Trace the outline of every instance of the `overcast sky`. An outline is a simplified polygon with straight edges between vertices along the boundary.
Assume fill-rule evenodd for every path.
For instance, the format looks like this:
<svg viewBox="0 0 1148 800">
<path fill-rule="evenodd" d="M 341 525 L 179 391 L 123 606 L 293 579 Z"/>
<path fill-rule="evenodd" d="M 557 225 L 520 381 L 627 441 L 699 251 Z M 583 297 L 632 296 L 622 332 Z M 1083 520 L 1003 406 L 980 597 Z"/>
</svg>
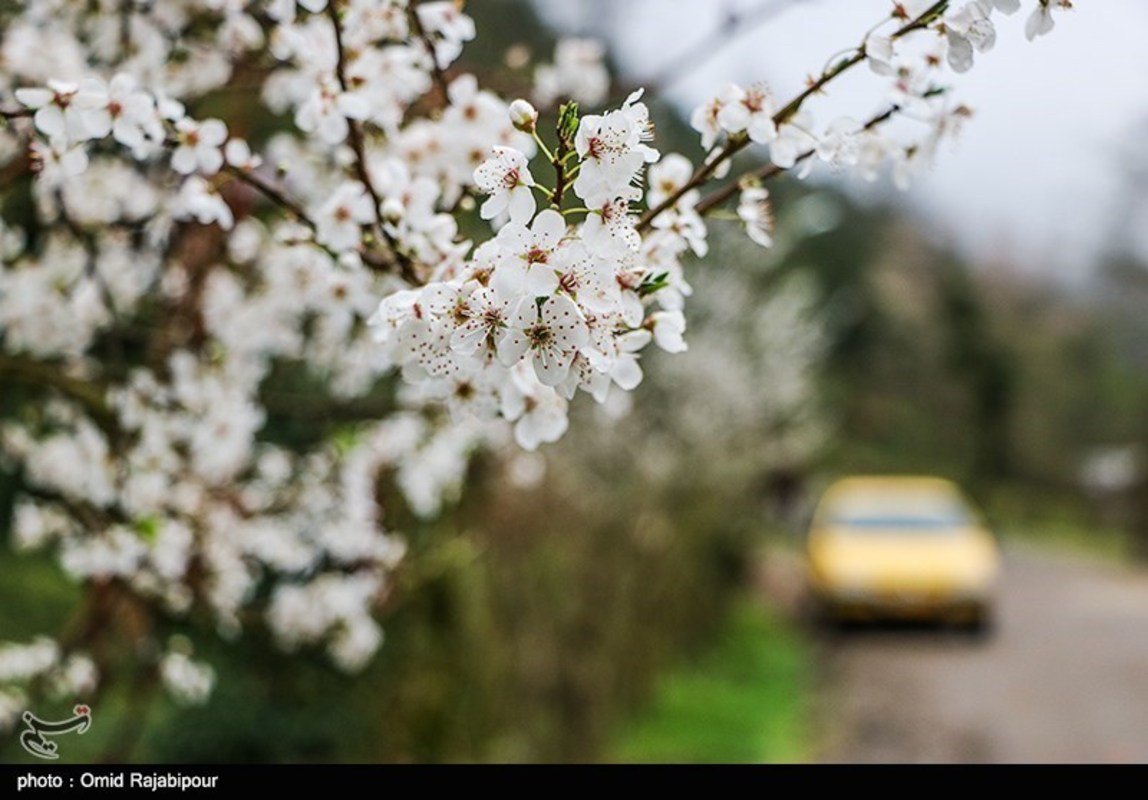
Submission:
<svg viewBox="0 0 1148 800">
<path fill-rule="evenodd" d="M 998 44 L 990 53 L 978 55 L 975 69 L 961 77 L 949 73 L 957 95 L 977 112 L 953 151 L 946 149 L 935 168 L 899 201 L 922 209 L 940 236 L 952 238 L 973 254 L 1011 256 L 1070 280 L 1085 274 L 1091 259 L 1113 233 L 1114 220 L 1126 203 L 1127 153 L 1139 148 L 1148 163 L 1148 0 L 1079 0 L 1074 11 L 1058 15 L 1054 32 L 1030 44 L 1023 36 L 1024 18 L 1035 0 L 1024 0 L 1024 10 L 1009 18 L 996 13 Z M 775 16 L 731 42 L 671 88 L 669 96 L 690 109 L 726 80 L 748 83 L 765 78 L 783 99 L 799 90 L 807 73 L 818 71 L 830 54 L 857 42 L 863 33 L 891 7 L 885 0 L 535 0 L 549 18 L 568 31 L 601 34 L 610 40 L 615 56 L 628 78 L 638 83 L 717 26 L 728 8 L 752 9 L 766 2 L 786 8 Z M 862 117 L 882 108 L 882 82 L 860 67 L 813 108 L 818 121 L 826 123 L 842 112 Z M 1140 243 L 1148 253 L 1148 236 L 1141 230 Z"/>
</svg>

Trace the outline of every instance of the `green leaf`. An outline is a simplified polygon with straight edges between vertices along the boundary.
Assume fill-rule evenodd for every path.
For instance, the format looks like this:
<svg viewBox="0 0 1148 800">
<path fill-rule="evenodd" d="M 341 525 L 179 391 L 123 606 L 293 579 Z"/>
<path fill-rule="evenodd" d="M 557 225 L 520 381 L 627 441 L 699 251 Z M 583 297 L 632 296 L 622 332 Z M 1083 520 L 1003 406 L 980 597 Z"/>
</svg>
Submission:
<svg viewBox="0 0 1148 800">
<path fill-rule="evenodd" d="M 150 543 L 155 541 L 159 533 L 159 521 L 155 516 L 136 519 L 133 524 L 134 529 L 141 538 Z"/>
<path fill-rule="evenodd" d="M 639 296 L 644 297 L 655 293 L 668 285 L 668 272 L 664 272 L 659 274 L 647 276 L 638 288 L 638 292 Z"/>
<path fill-rule="evenodd" d="M 565 145 L 565 149 L 572 149 L 574 141 L 580 122 L 579 104 L 573 100 L 560 105 L 557 127 L 557 134 L 560 141 Z"/>
</svg>

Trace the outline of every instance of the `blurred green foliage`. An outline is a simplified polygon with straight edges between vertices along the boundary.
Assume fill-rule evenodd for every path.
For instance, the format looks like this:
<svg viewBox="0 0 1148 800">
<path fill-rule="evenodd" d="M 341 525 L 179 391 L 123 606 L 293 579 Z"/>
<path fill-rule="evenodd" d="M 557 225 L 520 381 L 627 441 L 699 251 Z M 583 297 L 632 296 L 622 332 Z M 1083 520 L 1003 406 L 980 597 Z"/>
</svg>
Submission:
<svg viewBox="0 0 1148 800">
<path fill-rule="evenodd" d="M 621 728 L 610 750 L 611 759 L 621 762 L 666 763 L 792 763 L 808 756 L 809 739 L 807 702 L 811 693 L 808 646 L 797 632 L 761 607 L 760 601 L 753 597 L 738 604 L 719 633 L 717 641 L 694 658 L 687 658 L 660 678 L 650 707 Z"/>
<path fill-rule="evenodd" d="M 914 220 L 882 208 L 844 203 L 843 226 L 829 234 L 810 238 L 793 256 L 819 277 L 832 344 L 826 369 L 827 405 L 836 413 L 836 436 L 813 471 L 821 475 L 860 472 L 923 472 L 945 475 L 965 485 L 1003 531 L 1023 528 L 1031 532 L 1076 525 L 1084 542 L 1093 530 L 1137 527 L 1130 501 L 1135 485 L 1096 495 L 1083 486 L 1081 471 L 1087 458 L 1101 448 L 1134 446 L 1144 438 L 1148 390 L 1142 357 L 1133 346 L 1144 324 L 1121 306 L 1144 279 L 1145 265 L 1093 279 L 1086 287 L 1060 285 L 1051 278 L 1004 262 L 973 265 L 954 251 L 931 243 Z"/>
<path fill-rule="evenodd" d="M 679 651 L 702 640 L 723 615 L 729 596 L 740 583 L 752 520 L 732 516 L 699 493 L 668 497 L 627 498 L 622 487 L 613 502 L 555 477 L 538 489 L 522 492 L 484 475 L 480 464 L 474 489 L 459 508 L 437 523 L 412 531 L 412 569 L 386 624 L 388 640 L 375 664 L 356 679 L 338 674 L 320 656 L 285 657 L 255 631 L 233 642 L 200 638 L 197 653 L 219 669 L 218 688 L 206 706 L 181 710 L 158 694 L 152 703 L 134 704 L 130 679 L 117 686 L 94 707 L 97 723 L 81 745 L 68 750 L 77 761 L 119 753 L 122 741 L 132 740 L 131 758 L 146 761 L 544 761 L 594 759 L 620 711 L 640 704 L 658 671 Z M 42 557 L 17 556 L 6 550 L 0 556 L 4 601 L 0 608 L 0 636 L 16 638 L 59 629 L 78 594 Z M 0 743 L 0 760 L 28 760 L 12 742 Z"/>
</svg>

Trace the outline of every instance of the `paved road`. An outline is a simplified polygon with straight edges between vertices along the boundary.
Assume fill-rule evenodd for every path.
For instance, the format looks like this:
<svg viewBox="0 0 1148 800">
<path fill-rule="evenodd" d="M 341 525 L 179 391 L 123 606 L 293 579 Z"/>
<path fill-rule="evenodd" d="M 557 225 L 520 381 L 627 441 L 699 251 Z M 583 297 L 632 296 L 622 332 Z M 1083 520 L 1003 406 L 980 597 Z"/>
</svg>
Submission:
<svg viewBox="0 0 1148 800">
<path fill-rule="evenodd" d="M 827 639 L 818 720 L 823 733 L 822 761 L 840 762 L 1148 762 L 1148 574 L 1029 553 L 1010 553 L 1007 559 L 996 634 L 980 643 L 958 632 L 919 630 L 854 631 Z"/>
</svg>

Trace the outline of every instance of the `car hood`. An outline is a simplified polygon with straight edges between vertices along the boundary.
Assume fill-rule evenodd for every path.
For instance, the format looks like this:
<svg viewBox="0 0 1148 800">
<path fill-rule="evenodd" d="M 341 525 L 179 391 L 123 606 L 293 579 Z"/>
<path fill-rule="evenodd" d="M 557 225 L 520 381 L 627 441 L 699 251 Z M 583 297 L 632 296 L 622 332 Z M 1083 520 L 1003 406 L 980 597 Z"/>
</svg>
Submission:
<svg viewBox="0 0 1148 800">
<path fill-rule="evenodd" d="M 871 529 L 860 532 L 829 528 L 818 532 L 811 538 L 809 550 L 810 565 L 815 577 L 827 583 L 873 586 L 894 589 L 958 589 L 964 587 L 982 587 L 994 581 L 999 569 L 999 556 L 995 543 L 989 534 L 981 529 L 971 528 L 949 532 Z"/>
</svg>

